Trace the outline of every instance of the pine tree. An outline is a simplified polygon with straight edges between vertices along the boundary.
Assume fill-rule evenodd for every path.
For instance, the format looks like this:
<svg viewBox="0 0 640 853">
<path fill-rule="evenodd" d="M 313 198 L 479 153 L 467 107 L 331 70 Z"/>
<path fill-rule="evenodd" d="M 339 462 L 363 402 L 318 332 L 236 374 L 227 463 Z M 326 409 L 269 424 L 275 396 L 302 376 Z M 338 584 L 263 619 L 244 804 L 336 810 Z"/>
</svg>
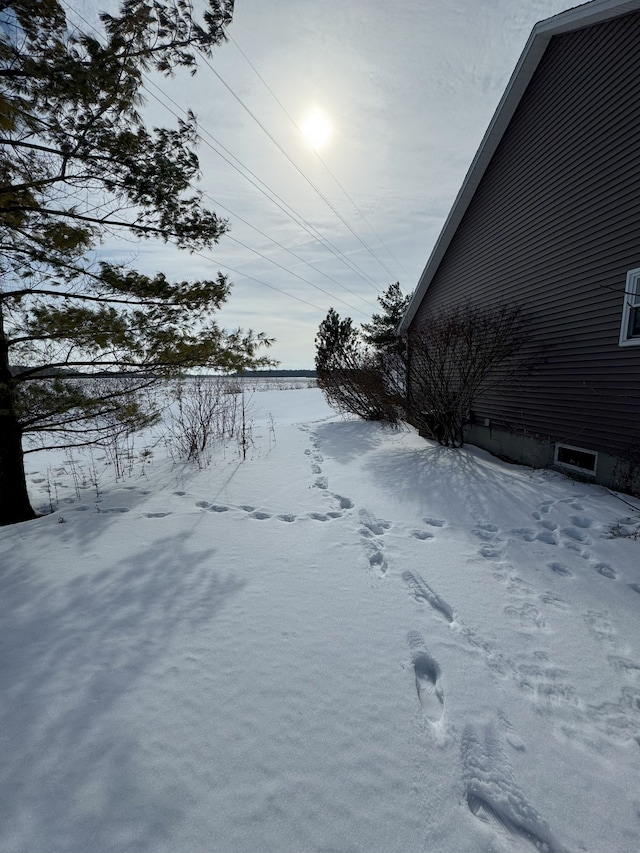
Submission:
<svg viewBox="0 0 640 853">
<path fill-rule="evenodd" d="M 149 418 L 134 393 L 150 379 L 197 366 L 231 371 L 271 362 L 260 351 L 270 340 L 251 331 L 224 332 L 213 317 L 230 293 L 230 284 L 219 272 L 212 280 L 171 282 L 162 272 L 150 276 L 116 263 L 97 259 L 96 250 L 104 236 L 162 240 L 189 251 L 209 247 L 223 235 L 228 224 L 202 205 L 202 195 L 191 186 L 200 171 L 194 147 L 198 128 L 191 112 L 173 128 L 148 128 L 141 112 L 143 75 L 150 71 L 168 74 L 182 68 L 195 74 L 198 52 L 208 55 L 223 39 L 233 11 L 233 0 L 207 0 L 207 8 L 198 19 L 189 0 L 124 0 L 118 15 L 101 14 L 102 34 L 70 28 L 60 0 L 0 0 L 0 525 L 34 518 L 27 494 L 23 458 L 25 433 L 41 431 L 89 442 L 110 424 L 142 424 Z M 115 371 L 131 379 L 98 394 L 91 383 L 68 377 L 71 372 Z"/>
<path fill-rule="evenodd" d="M 386 317 L 374 316 L 366 335 L 354 327 L 350 317 L 343 318 L 331 307 L 316 334 L 316 372 L 318 384 L 330 405 L 342 412 L 347 412 L 369 421 L 386 421 L 395 425 L 402 419 L 404 408 L 404 363 L 398 354 L 399 350 L 395 339 L 395 328 Z M 385 295 L 378 298 L 386 311 L 389 304 L 396 304 L 395 285 L 391 285 L 387 292 L 390 301 L 385 302 Z"/>
<path fill-rule="evenodd" d="M 370 323 L 363 323 L 361 327 L 363 340 L 378 352 L 392 351 L 397 353 L 403 344 L 396 331 L 411 298 L 411 294 L 403 295 L 399 282 L 390 285 L 384 293 L 377 299 L 383 309 L 382 313 L 373 315 Z"/>
</svg>

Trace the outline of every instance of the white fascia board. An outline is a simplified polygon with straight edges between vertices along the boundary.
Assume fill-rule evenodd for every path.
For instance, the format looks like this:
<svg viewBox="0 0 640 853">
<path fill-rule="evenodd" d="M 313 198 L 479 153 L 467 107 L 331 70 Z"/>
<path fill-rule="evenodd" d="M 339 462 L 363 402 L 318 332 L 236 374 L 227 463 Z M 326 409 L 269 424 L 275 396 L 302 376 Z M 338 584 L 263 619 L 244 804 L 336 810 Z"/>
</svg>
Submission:
<svg viewBox="0 0 640 853">
<path fill-rule="evenodd" d="M 544 54 L 552 36 L 584 28 L 640 9 L 640 0 L 593 0 L 584 5 L 571 9 L 537 23 L 534 27 L 478 149 L 417 285 L 416 289 L 397 330 L 398 335 L 406 333 L 445 254 L 487 168 L 513 116 L 528 85 Z"/>
</svg>

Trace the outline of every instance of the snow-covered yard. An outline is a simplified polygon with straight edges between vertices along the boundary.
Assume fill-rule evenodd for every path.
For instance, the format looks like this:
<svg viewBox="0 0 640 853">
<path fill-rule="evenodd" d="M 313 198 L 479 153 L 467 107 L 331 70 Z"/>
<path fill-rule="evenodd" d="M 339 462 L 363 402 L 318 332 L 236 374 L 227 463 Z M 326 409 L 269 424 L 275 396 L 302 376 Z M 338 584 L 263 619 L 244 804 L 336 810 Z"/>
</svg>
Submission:
<svg viewBox="0 0 640 853">
<path fill-rule="evenodd" d="M 405 431 L 338 418 L 328 410 L 317 388 L 256 393 L 253 457 L 243 462 L 231 451 L 204 470 L 170 462 L 157 448 L 151 464 L 136 464 L 130 477 L 114 483 L 101 471 L 100 492 L 78 487 L 64 459 L 38 454 L 26 458 L 35 506 L 47 505 L 54 475 L 59 509 L 44 518 L 0 531 L 0 640 L 2 652 L 0 851 L 219 851 L 223 853 L 340 851 L 638 851 L 640 841 L 640 540 L 607 536 L 611 526 L 639 513 L 603 488 L 499 462 L 473 447 L 450 452 Z"/>
</svg>

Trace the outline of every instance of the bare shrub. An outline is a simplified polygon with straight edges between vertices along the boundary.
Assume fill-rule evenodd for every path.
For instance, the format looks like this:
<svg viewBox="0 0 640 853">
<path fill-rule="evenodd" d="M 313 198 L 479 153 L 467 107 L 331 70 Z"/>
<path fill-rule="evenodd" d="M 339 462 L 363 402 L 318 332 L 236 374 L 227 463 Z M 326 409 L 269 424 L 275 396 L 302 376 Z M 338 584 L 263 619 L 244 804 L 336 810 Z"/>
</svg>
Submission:
<svg viewBox="0 0 640 853">
<path fill-rule="evenodd" d="M 640 520 L 630 517 L 620 522 L 612 523 L 604 534 L 604 538 L 608 538 L 612 539 L 623 538 L 640 541 Z"/>
<path fill-rule="evenodd" d="M 636 434 L 631 443 L 627 446 L 625 454 L 623 458 L 619 459 L 615 466 L 612 487 L 617 491 L 624 492 L 640 498 L 640 434 Z"/>
<path fill-rule="evenodd" d="M 350 318 L 341 319 L 331 308 L 327 316 L 320 326 L 316 339 L 316 363 L 317 382 L 329 404 L 339 411 L 351 413 L 365 420 L 396 422 L 402 419 L 403 407 L 402 393 L 397 394 L 397 378 L 393 359 L 364 345 L 358 332 L 353 326 Z"/>
<path fill-rule="evenodd" d="M 410 331 L 408 342 L 409 359 L 407 412 L 410 421 L 444 446 L 462 446 L 464 425 L 474 401 L 480 391 L 496 387 L 524 368 L 524 363 L 517 358 L 526 337 L 526 320 L 523 310 L 516 306 L 480 306 L 471 303 L 458 305 L 431 315 Z"/>
<path fill-rule="evenodd" d="M 170 390 L 171 408 L 166 420 L 167 428 L 167 443 L 173 455 L 181 460 L 194 462 L 200 467 L 205 467 L 211 462 L 211 451 L 214 441 L 234 438 L 238 428 L 238 398 L 237 389 L 231 386 L 225 377 L 203 376 L 177 381 Z"/>
<path fill-rule="evenodd" d="M 169 451 L 173 458 L 196 463 L 201 468 L 207 467 L 211 462 L 214 448 L 219 445 L 225 453 L 228 442 L 237 446 L 238 454 L 244 461 L 255 446 L 253 434 L 253 413 L 251 405 L 253 391 L 246 388 L 244 382 L 225 376 L 203 376 L 184 379 L 175 383 L 168 391 L 168 411 L 165 420 L 167 430 L 165 438 Z"/>
</svg>

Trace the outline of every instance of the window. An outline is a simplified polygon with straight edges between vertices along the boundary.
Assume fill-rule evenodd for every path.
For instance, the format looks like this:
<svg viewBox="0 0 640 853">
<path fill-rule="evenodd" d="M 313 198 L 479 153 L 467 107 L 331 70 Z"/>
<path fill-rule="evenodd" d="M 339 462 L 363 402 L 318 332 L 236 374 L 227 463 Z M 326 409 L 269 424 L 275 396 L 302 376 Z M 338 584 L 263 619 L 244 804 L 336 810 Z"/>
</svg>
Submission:
<svg viewBox="0 0 640 853">
<path fill-rule="evenodd" d="M 598 454 L 597 452 L 569 445 L 557 444 L 555 448 L 555 464 L 584 474 L 595 474 L 597 465 Z"/>
<path fill-rule="evenodd" d="M 619 343 L 620 346 L 636 345 L 640 345 L 640 269 L 634 269 L 627 272 L 622 320 Z"/>
</svg>

